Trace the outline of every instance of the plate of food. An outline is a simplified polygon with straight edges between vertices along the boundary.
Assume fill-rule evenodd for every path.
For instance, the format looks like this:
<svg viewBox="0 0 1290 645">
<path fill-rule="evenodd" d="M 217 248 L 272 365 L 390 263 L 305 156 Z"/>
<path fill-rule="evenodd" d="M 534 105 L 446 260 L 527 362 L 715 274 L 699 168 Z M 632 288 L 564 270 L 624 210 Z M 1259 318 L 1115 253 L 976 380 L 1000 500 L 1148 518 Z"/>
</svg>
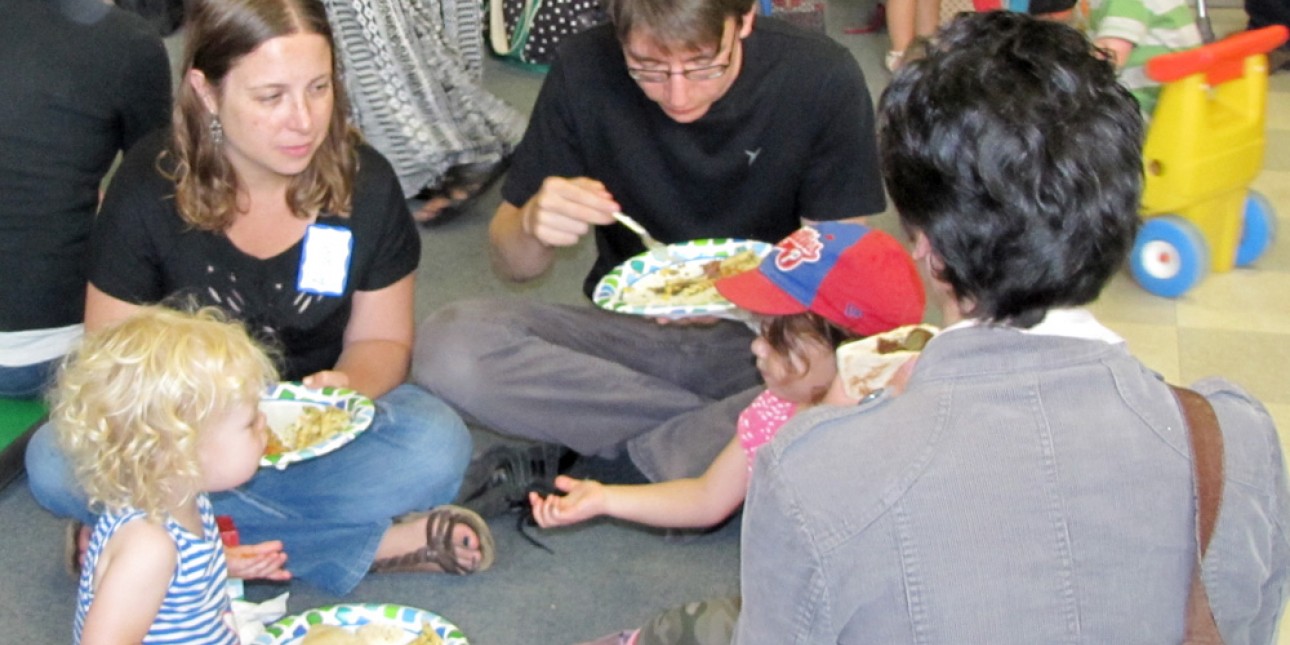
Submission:
<svg viewBox="0 0 1290 645">
<path fill-rule="evenodd" d="M 259 465 L 283 469 L 291 464 L 310 459 L 329 453 L 350 442 L 370 425 L 375 415 L 375 406 L 371 399 L 351 389 L 327 387 L 319 389 L 309 388 L 298 382 L 282 382 L 277 385 L 260 400 L 259 408 L 265 415 L 269 431 L 269 442 Z"/>
<path fill-rule="evenodd" d="M 455 625 L 433 612 L 401 605 L 364 603 L 329 605 L 286 617 L 266 626 L 265 631 L 254 640 L 252 645 L 469 645 L 466 637 Z"/>
<path fill-rule="evenodd" d="M 885 387 L 903 364 L 920 353 L 925 345 L 940 330 L 932 325 L 920 324 L 899 327 L 895 329 L 841 345 L 836 352 L 838 371 L 845 393 L 851 398 L 862 399 L 872 392 Z"/>
<path fill-rule="evenodd" d="M 735 306 L 717 292 L 714 283 L 717 279 L 756 268 L 760 262 L 773 248 L 770 244 L 753 240 L 719 238 L 691 241 L 667 245 L 669 260 L 661 260 L 648 252 L 634 256 L 605 275 L 593 291 L 592 298 L 596 305 L 611 311 L 661 318 L 682 318 L 698 316 L 714 316 L 739 319 L 743 318 Z"/>
</svg>

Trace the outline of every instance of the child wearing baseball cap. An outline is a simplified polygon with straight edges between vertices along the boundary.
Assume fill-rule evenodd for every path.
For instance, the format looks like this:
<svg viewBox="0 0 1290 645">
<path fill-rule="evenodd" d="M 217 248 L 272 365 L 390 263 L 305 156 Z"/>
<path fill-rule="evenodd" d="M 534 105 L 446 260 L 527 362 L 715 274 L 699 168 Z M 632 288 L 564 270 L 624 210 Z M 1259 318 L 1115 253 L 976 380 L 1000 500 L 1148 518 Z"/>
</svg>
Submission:
<svg viewBox="0 0 1290 645">
<path fill-rule="evenodd" d="M 926 304 L 922 283 L 910 255 L 893 236 L 858 223 L 832 222 L 803 227 L 778 243 L 756 269 L 716 281 L 717 290 L 737 306 L 762 316 L 760 334 L 751 345 L 766 388 L 740 415 L 735 435 L 701 477 L 638 485 L 608 485 L 559 475 L 554 485 L 563 495 L 529 495 L 534 518 L 541 527 L 565 526 L 603 515 L 665 528 L 697 528 L 713 526 L 728 517 L 745 499 L 756 449 L 771 439 L 781 426 L 799 410 L 822 402 L 838 377 L 834 351 L 843 342 L 920 322 Z"/>
</svg>

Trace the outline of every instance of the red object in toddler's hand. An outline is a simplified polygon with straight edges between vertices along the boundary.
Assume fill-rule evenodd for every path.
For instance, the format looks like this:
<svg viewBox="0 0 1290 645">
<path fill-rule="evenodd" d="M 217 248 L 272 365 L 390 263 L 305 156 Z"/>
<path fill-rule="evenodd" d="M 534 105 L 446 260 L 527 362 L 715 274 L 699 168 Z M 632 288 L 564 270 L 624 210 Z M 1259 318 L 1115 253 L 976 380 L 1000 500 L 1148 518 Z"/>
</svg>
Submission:
<svg viewBox="0 0 1290 645">
<path fill-rule="evenodd" d="M 235 547 L 240 545 L 240 538 L 234 522 L 230 515 L 221 515 L 216 517 L 217 526 L 220 534 L 221 540 L 225 547 Z"/>
</svg>

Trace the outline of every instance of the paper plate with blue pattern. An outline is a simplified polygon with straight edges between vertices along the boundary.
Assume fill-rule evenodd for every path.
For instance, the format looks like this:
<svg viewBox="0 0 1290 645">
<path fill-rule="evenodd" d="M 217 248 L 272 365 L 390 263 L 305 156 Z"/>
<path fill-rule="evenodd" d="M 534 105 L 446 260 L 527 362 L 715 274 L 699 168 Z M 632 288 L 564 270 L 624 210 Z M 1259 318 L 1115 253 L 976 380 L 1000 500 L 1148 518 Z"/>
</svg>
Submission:
<svg viewBox="0 0 1290 645">
<path fill-rule="evenodd" d="M 593 291 L 592 298 L 596 305 L 607 310 L 650 317 L 676 319 L 701 316 L 712 316 L 742 320 L 746 317 L 734 305 L 719 294 L 713 285 L 715 279 L 753 269 L 774 248 L 770 244 L 753 240 L 718 238 L 677 243 L 667 246 L 671 260 L 664 261 L 647 252 L 634 256 L 605 275 Z"/>
<path fill-rule="evenodd" d="M 352 441 L 372 423 L 376 410 L 371 399 L 351 389 L 330 387 L 317 389 L 309 388 L 298 382 L 281 382 L 261 399 L 259 408 L 265 415 L 271 434 L 270 444 L 260 462 L 260 466 L 284 469 L 290 465 L 332 452 Z"/>
<path fill-rule="evenodd" d="M 469 645 L 465 635 L 452 623 L 437 614 L 426 610 L 393 604 L 336 604 L 308 610 L 296 615 L 286 617 L 266 626 L 266 631 L 255 639 L 251 645 L 294 645 L 300 643 L 311 628 L 317 625 L 333 625 L 355 632 L 369 624 L 378 624 L 396 627 L 406 635 L 407 639 L 395 645 Z"/>
</svg>

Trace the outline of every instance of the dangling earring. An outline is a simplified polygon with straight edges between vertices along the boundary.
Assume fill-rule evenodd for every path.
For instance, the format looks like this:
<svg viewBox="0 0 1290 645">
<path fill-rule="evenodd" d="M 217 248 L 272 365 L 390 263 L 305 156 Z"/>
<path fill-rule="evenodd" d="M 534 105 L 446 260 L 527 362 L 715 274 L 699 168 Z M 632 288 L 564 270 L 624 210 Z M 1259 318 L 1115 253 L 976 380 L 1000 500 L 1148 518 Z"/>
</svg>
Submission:
<svg viewBox="0 0 1290 645">
<path fill-rule="evenodd" d="M 219 146 L 222 145 L 224 138 L 224 129 L 218 115 L 212 114 L 212 118 L 209 125 L 210 135 L 215 146 Z"/>
</svg>

